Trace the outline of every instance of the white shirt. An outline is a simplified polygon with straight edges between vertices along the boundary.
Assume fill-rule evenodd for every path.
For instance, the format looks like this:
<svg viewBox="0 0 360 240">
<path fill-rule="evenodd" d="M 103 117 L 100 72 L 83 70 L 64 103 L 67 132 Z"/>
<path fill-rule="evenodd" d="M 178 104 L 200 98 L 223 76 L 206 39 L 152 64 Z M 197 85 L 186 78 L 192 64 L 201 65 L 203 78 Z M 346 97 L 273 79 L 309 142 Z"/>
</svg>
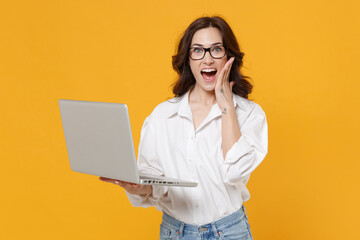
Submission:
<svg viewBox="0 0 360 240">
<path fill-rule="evenodd" d="M 133 206 L 149 207 L 154 206 L 160 211 L 164 211 L 173 217 L 188 224 L 203 225 L 227 216 L 238 210 L 250 197 L 249 192 L 246 187 L 251 173 L 262 161 L 267 153 L 268 144 L 267 125 L 265 113 L 258 104 L 233 94 L 233 100 L 242 136 L 228 151 L 224 160 L 222 152 L 221 111 L 217 104 L 213 105 L 208 115 L 198 128 L 194 130 L 193 118 L 188 99 L 189 92 L 184 95 L 159 104 L 145 121 L 142 128 L 138 156 L 138 162 L 139 172 L 198 182 L 198 187 L 177 187 L 153 186 L 153 194 L 146 197 L 127 193 L 129 199 Z"/>
</svg>

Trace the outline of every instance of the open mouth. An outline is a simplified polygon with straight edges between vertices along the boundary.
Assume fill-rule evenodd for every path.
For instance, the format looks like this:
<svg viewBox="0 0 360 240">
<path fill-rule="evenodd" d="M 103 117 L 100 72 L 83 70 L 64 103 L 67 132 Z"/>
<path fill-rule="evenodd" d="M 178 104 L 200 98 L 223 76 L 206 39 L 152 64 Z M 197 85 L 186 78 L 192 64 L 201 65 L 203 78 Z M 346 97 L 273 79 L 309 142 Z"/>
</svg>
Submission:
<svg viewBox="0 0 360 240">
<path fill-rule="evenodd" d="M 210 81 L 214 80 L 215 76 L 217 72 L 217 70 L 212 68 L 210 69 L 205 69 L 201 70 L 201 74 L 203 77 L 205 81 Z"/>
</svg>

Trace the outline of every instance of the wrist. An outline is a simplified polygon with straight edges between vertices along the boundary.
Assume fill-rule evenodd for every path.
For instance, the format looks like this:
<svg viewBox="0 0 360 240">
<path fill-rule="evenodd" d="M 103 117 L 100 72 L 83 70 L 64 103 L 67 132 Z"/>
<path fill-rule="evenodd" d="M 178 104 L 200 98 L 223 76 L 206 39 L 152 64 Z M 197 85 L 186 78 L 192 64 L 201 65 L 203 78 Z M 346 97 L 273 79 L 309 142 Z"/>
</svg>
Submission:
<svg viewBox="0 0 360 240">
<path fill-rule="evenodd" d="M 223 117 L 226 116 L 227 116 L 231 115 L 236 114 L 235 108 L 232 104 L 228 104 L 226 105 L 225 105 L 221 107 L 220 108 Z"/>
<path fill-rule="evenodd" d="M 152 185 L 144 185 L 144 189 L 143 194 L 147 196 L 152 194 Z"/>
</svg>

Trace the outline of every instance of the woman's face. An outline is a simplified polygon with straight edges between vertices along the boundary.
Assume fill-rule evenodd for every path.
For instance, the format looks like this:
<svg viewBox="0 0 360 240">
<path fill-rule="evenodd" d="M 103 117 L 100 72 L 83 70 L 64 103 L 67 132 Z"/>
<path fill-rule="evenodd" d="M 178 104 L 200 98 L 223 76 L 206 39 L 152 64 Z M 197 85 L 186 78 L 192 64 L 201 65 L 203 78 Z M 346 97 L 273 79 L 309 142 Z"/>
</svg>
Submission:
<svg viewBox="0 0 360 240">
<path fill-rule="evenodd" d="M 199 87 L 203 90 L 208 91 L 214 91 L 218 76 L 221 70 L 224 66 L 227 60 L 227 55 L 219 59 L 215 59 L 211 56 L 209 52 L 206 52 L 204 58 L 200 60 L 194 60 L 190 58 L 189 62 L 191 70 L 196 80 L 196 86 L 194 87 Z M 220 31 L 216 28 L 208 27 L 210 28 L 199 29 L 194 35 L 191 44 L 190 48 L 196 47 L 209 48 L 215 46 L 222 46 L 223 44 L 222 37 Z"/>
</svg>

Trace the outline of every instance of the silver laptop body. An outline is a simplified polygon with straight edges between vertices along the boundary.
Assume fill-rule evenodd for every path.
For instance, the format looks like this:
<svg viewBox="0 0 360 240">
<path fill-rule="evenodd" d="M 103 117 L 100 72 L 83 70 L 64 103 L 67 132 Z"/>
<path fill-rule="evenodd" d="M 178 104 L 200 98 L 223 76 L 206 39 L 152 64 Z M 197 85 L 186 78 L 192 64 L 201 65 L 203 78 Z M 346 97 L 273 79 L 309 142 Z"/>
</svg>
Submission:
<svg viewBox="0 0 360 240">
<path fill-rule="evenodd" d="M 172 186 L 195 187 L 197 183 L 188 181 L 151 175 L 139 176 L 133 142 L 128 111 L 126 104 L 69 100 L 59 99 L 59 104 L 61 117 L 71 169 L 77 172 L 110 178 L 134 183 L 150 185 L 163 185 Z"/>
</svg>

